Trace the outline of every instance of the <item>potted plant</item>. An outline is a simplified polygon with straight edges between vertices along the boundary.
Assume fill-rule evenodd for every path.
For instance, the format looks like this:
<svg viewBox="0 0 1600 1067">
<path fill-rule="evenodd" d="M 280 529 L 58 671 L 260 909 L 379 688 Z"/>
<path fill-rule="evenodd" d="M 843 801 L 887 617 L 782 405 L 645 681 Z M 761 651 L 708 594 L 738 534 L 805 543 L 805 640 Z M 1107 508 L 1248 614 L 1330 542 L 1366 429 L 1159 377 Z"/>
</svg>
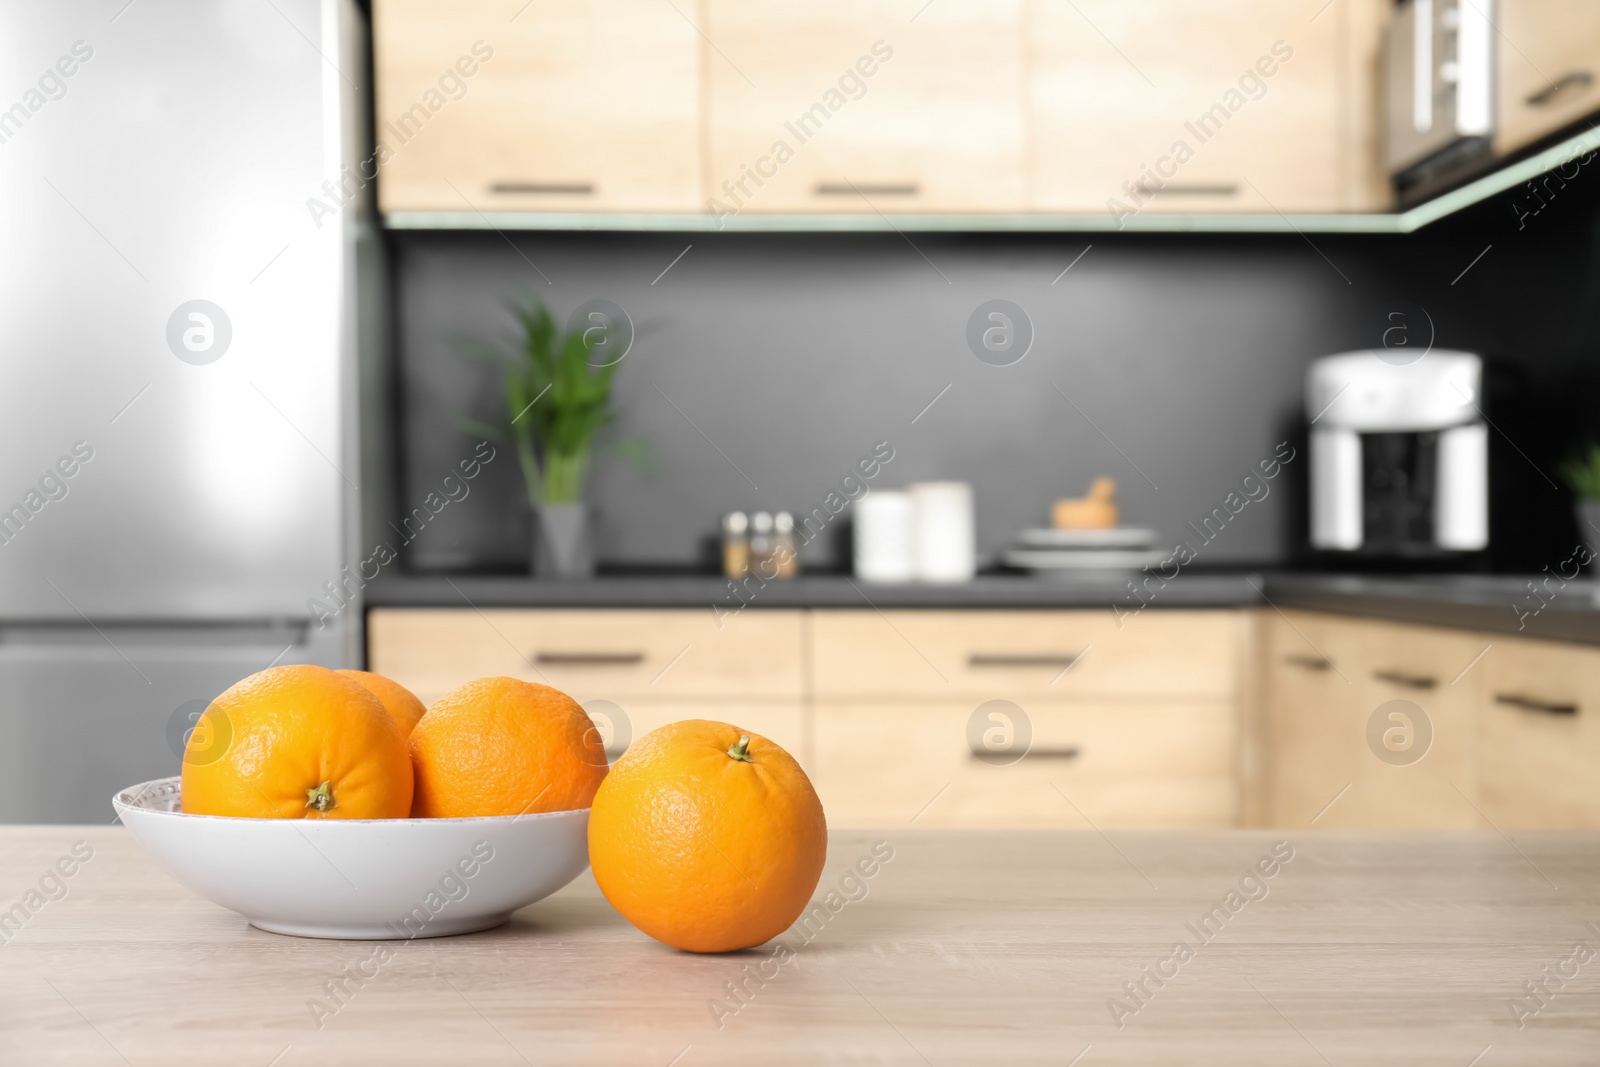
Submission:
<svg viewBox="0 0 1600 1067">
<path fill-rule="evenodd" d="M 466 429 L 513 442 L 523 475 L 528 502 L 534 512 L 532 567 L 534 574 L 562 578 L 584 577 L 593 573 L 594 559 L 583 492 L 595 436 L 614 419 L 611 401 L 612 380 L 630 339 L 611 317 L 590 315 L 585 329 L 559 332 L 551 314 L 538 299 L 512 307 L 521 329 L 521 340 L 513 346 L 472 345 L 471 353 L 502 364 L 507 421 L 496 426 L 463 419 Z"/>
<path fill-rule="evenodd" d="M 1586 544 L 1600 545 L 1600 444 L 1591 443 L 1584 454 L 1565 462 L 1561 468 L 1562 477 L 1577 496 L 1576 514 L 1580 536 Z"/>
</svg>

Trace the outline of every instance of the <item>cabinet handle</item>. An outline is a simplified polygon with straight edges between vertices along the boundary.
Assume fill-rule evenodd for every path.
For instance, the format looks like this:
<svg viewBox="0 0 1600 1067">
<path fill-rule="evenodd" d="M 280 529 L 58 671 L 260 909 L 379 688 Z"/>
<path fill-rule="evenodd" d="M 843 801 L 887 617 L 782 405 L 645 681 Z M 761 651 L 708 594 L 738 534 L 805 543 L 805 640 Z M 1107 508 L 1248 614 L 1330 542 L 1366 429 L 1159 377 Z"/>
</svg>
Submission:
<svg viewBox="0 0 1600 1067">
<path fill-rule="evenodd" d="M 1437 679 L 1429 676 L 1413 675 L 1398 671 L 1386 670 L 1374 670 L 1371 675 L 1375 680 L 1406 688 L 1422 690 L 1432 689 L 1437 686 Z"/>
<path fill-rule="evenodd" d="M 571 666 L 631 666 L 641 664 L 646 656 L 641 652 L 538 652 L 531 658 L 536 665 Z"/>
<path fill-rule="evenodd" d="M 813 187 L 813 196 L 852 196 L 869 194 L 888 196 L 918 196 L 921 188 L 917 182 L 880 183 L 820 182 Z"/>
<path fill-rule="evenodd" d="M 1149 195 L 1212 196 L 1222 197 L 1239 195 L 1240 189 L 1238 183 L 1185 183 L 1167 182 L 1159 186 L 1141 183 L 1141 188 Z"/>
<path fill-rule="evenodd" d="M 1063 653 L 971 653 L 968 657 L 968 666 L 972 668 L 982 668 L 1045 667 L 1066 668 L 1074 664 L 1083 655 L 1082 651 Z"/>
<path fill-rule="evenodd" d="M 1332 669 L 1333 665 L 1332 661 L 1319 656 L 1297 655 L 1290 655 L 1283 658 L 1286 664 L 1308 670 L 1317 671 L 1326 671 Z"/>
<path fill-rule="evenodd" d="M 490 185 L 490 192 L 494 194 L 577 195 L 581 196 L 594 195 L 596 188 L 593 182 L 497 182 Z"/>
<path fill-rule="evenodd" d="M 1525 710 L 1536 711 L 1558 715 L 1577 715 L 1578 705 L 1571 703 L 1559 703 L 1539 700 L 1525 696 L 1514 694 L 1495 694 L 1495 703 Z"/>
<path fill-rule="evenodd" d="M 1570 90 L 1584 90 L 1589 88 L 1594 81 L 1593 74 L 1587 70 L 1573 70 L 1556 79 L 1548 86 L 1526 97 L 1525 102 L 1528 106 L 1539 107 L 1549 106 Z"/>
<path fill-rule="evenodd" d="M 969 744 L 971 757 L 975 759 L 988 759 L 1008 756 L 1017 758 L 1070 760 L 1078 758 L 1082 752 L 1078 746 L 1039 747 L 1035 746 L 1023 748 L 987 748 L 974 744 Z"/>
</svg>

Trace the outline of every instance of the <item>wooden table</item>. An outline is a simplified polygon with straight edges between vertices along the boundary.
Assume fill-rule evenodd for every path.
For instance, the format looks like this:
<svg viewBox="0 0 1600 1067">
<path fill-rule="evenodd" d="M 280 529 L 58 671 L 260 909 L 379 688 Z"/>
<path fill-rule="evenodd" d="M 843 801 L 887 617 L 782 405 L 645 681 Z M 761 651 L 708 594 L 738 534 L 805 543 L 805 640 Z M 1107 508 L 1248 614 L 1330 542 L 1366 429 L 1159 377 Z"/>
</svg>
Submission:
<svg viewBox="0 0 1600 1067">
<path fill-rule="evenodd" d="M 376 964 L 377 943 L 317 941 L 266 934 L 170 882 L 119 828 L 0 828 L 0 914 L 25 895 L 79 841 L 94 853 L 0 950 L 0 1063 L 273 1065 L 528 1064 L 998 1064 L 1436 1065 L 1600 1064 L 1600 955 L 1572 962 L 1575 945 L 1600 953 L 1600 833 L 1385 833 L 966 833 L 905 830 L 835 834 L 818 900 L 836 906 L 780 965 L 769 948 L 728 956 L 688 956 L 648 940 L 611 911 L 588 876 L 491 933 L 384 945 L 390 957 Z M 841 878 L 882 839 L 894 853 L 872 879 L 841 885 Z M 340 998 L 327 990 L 348 968 L 376 975 Z M 1543 1006 L 1524 989 L 1544 980 Z"/>
</svg>

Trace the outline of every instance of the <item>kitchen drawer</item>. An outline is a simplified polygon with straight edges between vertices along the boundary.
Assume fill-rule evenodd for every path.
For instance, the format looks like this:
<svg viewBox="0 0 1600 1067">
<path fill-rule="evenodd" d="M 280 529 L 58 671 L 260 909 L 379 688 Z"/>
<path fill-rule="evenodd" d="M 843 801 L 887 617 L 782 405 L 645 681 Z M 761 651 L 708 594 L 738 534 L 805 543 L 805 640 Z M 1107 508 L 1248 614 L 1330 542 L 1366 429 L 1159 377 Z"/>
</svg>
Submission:
<svg viewBox="0 0 1600 1067">
<path fill-rule="evenodd" d="M 1482 705 L 1480 786 L 1483 814 L 1499 828 L 1571 828 L 1600 827 L 1600 650 L 1545 642 L 1513 639 L 1498 641 L 1483 662 L 1485 694 Z"/>
<path fill-rule="evenodd" d="M 1600 109 L 1600 5 L 1591 0 L 1500 0 L 1497 96 L 1498 124 L 1495 149 L 1502 153 L 1515 151 L 1583 118 Z"/>
<path fill-rule="evenodd" d="M 1225 703 L 1088 705 L 1069 708 L 1031 703 L 1025 710 L 1033 738 L 1027 756 L 1003 766 L 979 758 L 986 737 L 999 758 L 1024 735 L 1015 722 L 991 718 L 992 711 L 978 711 L 979 725 L 968 732 L 978 703 L 941 701 L 927 705 L 891 707 L 880 704 L 824 704 L 813 709 L 814 778 L 831 826 L 883 829 L 914 824 L 918 827 L 1213 828 L 1232 826 L 1235 814 L 1234 709 Z"/>
<path fill-rule="evenodd" d="M 452 688 L 481 676 L 506 675 L 552 685 L 582 701 L 642 696 L 655 699 L 690 696 L 724 700 L 799 699 L 801 692 L 801 620 L 798 611 L 747 611 L 718 621 L 710 610 L 377 609 L 368 614 L 370 668 L 402 682 L 428 704 Z"/>
<path fill-rule="evenodd" d="M 766 702 L 739 701 L 712 704 L 701 702 L 591 699 L 584 704 L 601 733 L 609 758 L 614 762 L 628 747 L 648 733 L 668 724 L 689 719 L 707 719 L 728 723 L 777 743 L 809 769 L 804 712 L 801 702 Z"/>
<path fill-rule="evenodd" d="M 875 695 L 889 700 L 954 695 L 1059 698 L 1094 696 L 1157 696 L 1231 700 L 1235 692 L 1243 619 L 1232 611 L 1146 611 L 1119 621 L 1108 611 L 903 611 L 843 610 L 814 612 L 810 620 L 814 688 L 819 697 Z"/>
</svg>

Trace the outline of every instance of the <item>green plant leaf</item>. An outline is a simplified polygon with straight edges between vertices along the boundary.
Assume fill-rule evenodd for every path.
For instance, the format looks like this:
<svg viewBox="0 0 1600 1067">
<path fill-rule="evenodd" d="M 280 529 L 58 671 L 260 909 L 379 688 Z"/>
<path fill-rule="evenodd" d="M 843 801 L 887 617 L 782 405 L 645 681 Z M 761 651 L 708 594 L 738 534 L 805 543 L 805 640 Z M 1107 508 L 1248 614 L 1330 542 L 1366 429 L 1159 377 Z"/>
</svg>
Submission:
<svg viewBox="0 0 1600 1067">
<path fill-rule="evenodd" d="M 531 504 L 579 501 L 595 436 L 613 421 L 611 388 L 618 363 L 596 367 L 589 362 L 590 350 L 581 331 L 562 334 L 549 310 L 535 297 L 509 307 L 521 330 L 521 339 L 512 350 L 472 339 L 463 342 L 463 351 L 474 358 L 502 363 L 506 405 L 507 431 L 515 444 Z M 482 433 L 487 427 L 478 422 L 474 432 Z"/>
<path fill-rule="evenodd" d="M 1588 446 L 1587 452 L 1575 458 L 1571 458 L 1562 463 L 1559 473 L 1576 495 L 1585 500 L 1600 500 L 1600 444 L 1592 444 Z"/>
</svg>

